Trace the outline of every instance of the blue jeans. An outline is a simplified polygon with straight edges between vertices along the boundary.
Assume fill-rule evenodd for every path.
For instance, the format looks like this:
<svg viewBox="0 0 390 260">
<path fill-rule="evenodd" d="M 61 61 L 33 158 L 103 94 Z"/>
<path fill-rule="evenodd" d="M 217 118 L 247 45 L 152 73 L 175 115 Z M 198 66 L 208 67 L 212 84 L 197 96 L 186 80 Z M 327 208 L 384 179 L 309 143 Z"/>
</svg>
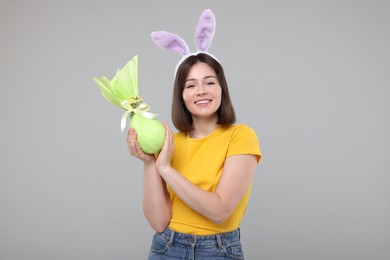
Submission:
<svg viewBox="0 0 390 260">
<path fill-rule="evenodd" d="M 149 260 L 171 260 L 175 259 L 180 260 L 210 260 L 233 259 L 244 259 L 242 247 L 240 240 L 240 229 L 231 232 L 213 235 L 201 236 L 192 235 L 176 232 L 170 229 L 166 229 L 163 233 L 155 233 L 149 255 Z"/>
</svg>

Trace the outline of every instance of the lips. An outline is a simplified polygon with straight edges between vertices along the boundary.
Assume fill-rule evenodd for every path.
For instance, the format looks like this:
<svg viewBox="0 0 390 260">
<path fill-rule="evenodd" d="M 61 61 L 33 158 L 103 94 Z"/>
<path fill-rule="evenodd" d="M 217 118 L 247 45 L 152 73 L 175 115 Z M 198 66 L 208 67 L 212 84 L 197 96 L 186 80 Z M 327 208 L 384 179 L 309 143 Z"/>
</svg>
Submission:
<svg viewBox="0 0 390 260">
<path fill-rule="evenodd" d="M 209 99 L 201 99 L 203 100 L 198 100 L 193 103 L 197 104 L 207 104 L 211 102 L 213 100 Z"/>
</svg>

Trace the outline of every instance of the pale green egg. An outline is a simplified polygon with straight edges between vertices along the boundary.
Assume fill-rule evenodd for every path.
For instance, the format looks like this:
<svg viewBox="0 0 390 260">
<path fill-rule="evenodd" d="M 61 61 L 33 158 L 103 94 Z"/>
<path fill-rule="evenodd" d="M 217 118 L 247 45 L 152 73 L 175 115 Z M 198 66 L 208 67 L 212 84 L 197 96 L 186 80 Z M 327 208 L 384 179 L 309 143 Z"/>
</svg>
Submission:
<svg viewBox="0 0 390 260">
<path fill-rule="evenodd" d="M 165 141 L 165 128 L 161 122 L 161 121 L 156 118 L 152 119 L 148 119 L 141 116 L 137 114 L 133 114 L 131 117 L 131 126 L 136 130 L 137 136 L 137 140 L 141 148 L 144 152 L 148 154 L 152 154 L 156 153 L 160 151 Z"/>
</svg>

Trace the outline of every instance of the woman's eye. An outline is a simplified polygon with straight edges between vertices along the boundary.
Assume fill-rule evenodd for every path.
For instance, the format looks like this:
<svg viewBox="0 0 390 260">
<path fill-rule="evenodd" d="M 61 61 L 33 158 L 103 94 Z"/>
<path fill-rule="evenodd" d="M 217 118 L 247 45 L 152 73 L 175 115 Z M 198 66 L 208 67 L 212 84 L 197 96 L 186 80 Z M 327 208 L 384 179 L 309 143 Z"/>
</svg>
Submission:
<svg viewBox="0 0 390 260">
<path fill-rule="evenodd" d="M 214 85 L 216 83 L 214 82 L 206 82 L 205 85 Z"/>
<path fill-rule="evenodd" d="M 186 88 L 192 88 L 196 85 L 187 85 Z"/>
</svg>

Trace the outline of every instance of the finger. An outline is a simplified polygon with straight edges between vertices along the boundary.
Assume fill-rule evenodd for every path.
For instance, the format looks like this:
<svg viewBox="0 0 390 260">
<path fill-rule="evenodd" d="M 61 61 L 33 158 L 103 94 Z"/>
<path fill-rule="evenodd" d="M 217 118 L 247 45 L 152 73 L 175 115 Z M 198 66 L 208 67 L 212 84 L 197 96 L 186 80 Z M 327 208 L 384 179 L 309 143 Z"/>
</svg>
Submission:
<svg viewBox="0 0 390 260">
<path fill-rule="evenodd" d="M 140 146 L 137 140 L 134 140 L 134 146 L 135 152 L 136 152 L 138 156 L 143 156 L 144 154 L 144 153 L 140 147 Z"/>
<path fill-rule="evenodd" d="M 132 128 L 131 128 L 128 130 L 127 141 L 129 145 L 135 133 L 135 130 Z"/>
<path fill-rule="evenodd" d="M 172 131 L 167 123 L 165 123 L 166 132 L 167 138 L 168 136 L 169 147 L 172 148 L 173 146 L 173 135 Z"/>
<path fill-rule="evenodd" d="M 132 129 L 129 129 L 128 141 L 128 145 L 129 151 L 131 155 L 137 156 L 138 153 L 137 148 L 138 142 L 136 140 L 137 136 L 134 128 L 130 128 Z"/>
<path fill-rule="evenodd" d="M 146 155 L 141 148 L 137 140 L 137 136 L 135 130 L 133 130 L 132 139 L 131 138 L 132 142 L 132 147 L 136 156 L 141 159 L 145 157 Z"/>
<path fill-rule="evenodd" d="M 163 147 L 164 150 L 169 150 L 170 145 L 171 141 L 170 135 L 169 132 L 169 128 L 166 122 L 163 123 L 165 130 L 165 141 Z"/>
</svg>

